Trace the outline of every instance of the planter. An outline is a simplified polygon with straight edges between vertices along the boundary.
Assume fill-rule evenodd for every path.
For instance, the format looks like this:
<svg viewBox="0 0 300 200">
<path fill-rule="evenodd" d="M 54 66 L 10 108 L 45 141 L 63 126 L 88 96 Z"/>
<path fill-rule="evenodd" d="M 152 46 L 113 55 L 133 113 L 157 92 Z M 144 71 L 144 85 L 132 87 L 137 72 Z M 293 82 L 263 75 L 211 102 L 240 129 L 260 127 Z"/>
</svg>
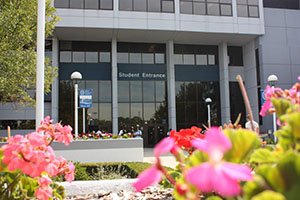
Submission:
<svg viewBox="0 0 300 200">
<path fill-rule="evenodd" d="M 77 161 L 82 163 L 99 162 L 143 162 L 144 153 L 143 150 L 143 139 L 139 138 L 135 138 L 133 139 L 121 139 L 89 140 L 76 140 L 69 144 L 69 146 L 65 146 L 63 143 L 53 142 L 52 147 L 55 153 L 58 158 L 61 156 L 68 160 L 76 162 Z M 0 146 L 7 143 L 1 142 Z"/>
</svg>

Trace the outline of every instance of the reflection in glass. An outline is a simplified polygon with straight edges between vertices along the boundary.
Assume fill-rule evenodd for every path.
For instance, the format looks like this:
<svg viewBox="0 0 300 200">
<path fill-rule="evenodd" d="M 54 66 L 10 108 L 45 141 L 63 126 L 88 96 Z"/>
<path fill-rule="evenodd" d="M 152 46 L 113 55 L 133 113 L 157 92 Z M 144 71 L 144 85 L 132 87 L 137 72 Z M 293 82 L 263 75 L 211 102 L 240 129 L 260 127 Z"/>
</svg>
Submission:
<svg viewBox="0 0 300 200">
<path fill-rule="evenodd" d="M 143 119 L 143 114 L 142 103 L 131 103 L 131 118 L 137 117 L 141 119 Z"/>
<path fill-rule="evenodd" d="M 118 101 L 121 102 L 129 102 L 129 81 L 118 81 Z"/>
<path fill-rule="evenodd" d="M 128 118 L 130 117 L 129 112 L 129 104 L 127 103 L 118 103 L 118 115 L 119 117 Z"/>
<path fill-rule="evenodd" d="M 103 120 L 107 122 L 112 120 L 111 104 L 112 103 L 99 103 L 100 109 L 99 107 L 100 115 L 100 121 Z"/>
<path fill-rule="evenodd" d="M 197 95 L 196 97 L 197 91 L 197 90 L 195 82 L 185 82 L 185 100 L 188 101 L 197 101 Z"/>
<path fill-rule="evenodd" d="M 185 106 L 186 118 L 186 122 L 190 123 L 197 122 L 197 103 L 195 102 L 189 102 L 191 103 L 186 103 Z"/>
<path fill-rule="evenodd" d="M 184 87 L 184 82 L 176 81 L 175 84 L 176 102 L 180 102 L 184 101 L 184 95 L 185 97 L 184 93 L 185 85 Z"/>
<path fill-rule="evenodd" d="M 70 63 L 72 61 L 72 57 L 71 53 L 73 52 L 69 51 L 61 51 L 60 54 L 60 62 L 65 63 Z"/>
<path fill-rule="evenodd" d="M 185 123 L 185 105 L 184 103 L 180 103 L 176 102 L 176 117 L 177 123 Z"/>
<path fill-rule="evenodd" d="M 86 56 L 85 54 L 86 58 L 86 63 L 97 63 L 98 61 L 98 52 L 85 52 Z"/>
<path fill-rule="evenodd" d="M 155 93 L 156 101 L 162 101 L 166 100 L 165 95 L 166 95 L 165 86 L 165 82 L 163 81 L 156 81 L 155 83 L 156 95 Z"/>
<path fill-rule="evenodd" d="M 141 53 L 129 53 L 129 63 L 138 64 L 142 63 L 141 62 Z"/>
<path fill-rule="evenodd" d="M 130 84 L 130 90 L 131 96 L 130 94 L 131 98 L 130 96 L 131 103 L 132 102 L 142 101 L 142 82 L 140 81 L 131 81 Z"/>
<path fill-rule="evenodd" d="M 84 63 L 85 61 L 85 52 L 72 52 L 73 56 L 72 55 L 73 59 L 73 62 L 76 63 Z"/>
<path fill-rule="evenodd" d="M 100 62 L 103 63 L 110 63 L 111 61 L 111 59 L 110 52 L 100 52 Z"/>
<path fill-rule="evenodd" d="M 99 102 L 98 95 L 99 94 L 98 91 L 99 91 L 98 86 L 98 81 L 86 81 L 86 89 L 90 89 L 94 90 L 92 92 L 92 101 L 95 102 Z"/>
<path fill-rule="evenodd" d="M 99 90 L 100 88 L 99 94 L 99 98 L 100 102 L 111 102 L 111 81 L 99 81 L 100 85 Z"/>
<path fill-rule="evenodd" d="M 154 102 L 154 96 L 155 98 L 154 92 L 155 88 L 154 90 L 154 81 L 143 81 L 143 101 L 146 102 Z"/>
<path fill-rule="evenodd" d="M 149 121 L 150 119 L 154 117 L 155 111 L 155 104 L 153 103 L 145 103 L 143 104 L 144 112 L 144 119 L 145 121 Z"/>
<path fill-rule="evenodd" d="M 129 63 L 129 60 L 128 55 L 129 57 L 128 53 L 117 53 L 117 62 L 120 63 Z"/>
<path fill-rule="evenodd" d="M 87 111 L 87 116 L 88 124 L 90 125 L 94 125 L 98 124 L 99 114 L 98 103 L 93 103 L 92 106 L 92 108 L 88 108 L 86 109 Z"/>
</svg>

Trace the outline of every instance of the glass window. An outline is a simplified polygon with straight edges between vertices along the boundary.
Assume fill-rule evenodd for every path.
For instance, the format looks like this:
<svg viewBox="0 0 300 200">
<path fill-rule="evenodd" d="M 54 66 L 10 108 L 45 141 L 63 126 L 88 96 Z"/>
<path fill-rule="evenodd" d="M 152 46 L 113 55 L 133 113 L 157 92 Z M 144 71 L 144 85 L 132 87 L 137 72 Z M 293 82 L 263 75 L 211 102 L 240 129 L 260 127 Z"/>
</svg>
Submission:
<svg viewBox="0 0 300 200">
<path fill-rule="evenodd" d="M 206 4 L 204 3 L 198 3 L 194 2 L 193 7 L 193 13 L 196 14 L 202 15 L 206 15 Z"/>
<path fill-rule="evenodd" d="M 258 5 L 258 0 L 248 0 L 248 5 Z"/>
<path fill-rule="evenodd" d="M 208 64 L 211 65 L 215 65 L 215 55 L 208 55 Z"/>
<path fill-rule="evenodd" d="M 248 17 L 248 9 L 247 5 L 237 5 L 237 13 L 238 17 Z"/>
<path fill-rule="evenodd" d="M 98 9 L 99 7 L 99 0 L 85 0 L 85 8 L 88 9 Z"/>
<path fill-rule="evenodd" d="M 132 0 L 119 0 L 119 9 L 122 10 L 129 11 L 133 10 Z"/>
<path fill-rule="evenodd" d="M 232 0 L 220 0 L 220 3 L 226 3 L 231 4 L 232 2 Z"/>
<path fill-rule="evenodd" d="M 119 117 L 128 118 L 130 117 L 129 112 L 129 103 L 118 103 L 118 115 Z"/>
<path fill-rule="evenodd" d="M 139 11 L 146 11 L 147 9 L 146 0 L 133 0 L 134 5 L 134 9 L 132 10 Z"/>
<path fill-rule="evenodd" d="M 154 94 L 155 89 L 154 85 L 154 81 L 143 81 L 143 101 L 146 102 L 154 102 L 155 92 Z"/>
<path fill-rule="evenodd" d="M 160 0 L 148 0 L 148 11 L 151 12 L 159 12 L 161 11 L 161 7 Z"/>
<path fill-rule="evenodd" d="M 169 1 L 162 1 L 162 12 L 174 12 L 174 1 L 173 1 L 167 0 Z"/>
<path fill-rule="evenodd" d="M 121 102 L 129 102 L 129 81 L 118 81 L 118 101 Z"/>
<path fill-rule="evenodd" d="M 131 118 L 138 117 L 138 118 L 143 119 L 143 108 L 142 103 L 131 103 Z"/>
<path fill-rule="evenodd" d="M 221 11 L 221 15 L 224 16 L 232 16 L 232 8 L 230 3 L 230 5 L 228 4 L 221 4 L 220 7 Z"/>
<path fill-rule="evenodd" d="M 73 56 L 72 54 L 73 62 L 76 63 L 84 63 L 85 61 L 85 52 L 72 52 Z"/>
<path fill-rule="evenodd" d="M 103 63 L 110 63 L 111 61 L 111 57 L 110 52 L 102 52 L 98 53 L 100 54 L 100 62 Z"/>
<path fill-rule="evenodd" d="M 118 63 L 129 63 L 129 60 L 128 55 L 129 57 L 128 53 L 117 53 L 117 59 Z"/>
<path fill-rule="evenodd" d="M 187 14 L 192 14 L 193 12 L 193 2 L 190 2 L 180 1 L 180 13 Z"/>
<path fill-rule="evenodd" d="M 218 3 L 220 1 L 218 0 L 207 0 L 207 2 L 212 3 Z"/>
<path fill-rule="evenodd" d="M 155 84 L 155 88 L 156 92 L 155 97 L 156 97 L 156 101 L 165 101 L 165 100 L 167 101 L 166 97 L 165 86 L 165 82 L 163 81 L 156 81 Z"/>
<path fill-rule="evenodd" d="M 99 98 L 100 102 L 111 102 L 111 81 L 99 81 L 100 85 L 99 90 L 100 88 L 99 94 Z"/>
<path fill-rule="evenodd" d="M 152 118 L 154 118 L 155 110 L 155 103 L 145 103 L 143 104 L 144 112 L 144 120 L 147 121 L 148 121 Z"/>
<path fill-rule="evenodd" d="M 199 65 L 207 65 L 208 64 L 207 59 L 207 55 L 196 55 L 196 64 Z"/>
<path fill-rule="evenodd" d="M 249 6 L 249 17 L 259 17 L 258 7 L 256 6 Z"/>
<path fill-rule="evenodd" d="M 98 61 L 98 52 L 86 52 L 86 62 L 89 63 L 97 63 Z"/>
<path fill-rule="evenodd" d="M 84 8 L 83 1 L 84 0 L 70 0 L 70 8 Z"/>
<path fill-rule="evenodd" d="M 112 0 L 100 0 L 100 9 L 104 9 L 111 10 L 113 9 L 113 5 Z"/>
<path fill-rule="evenodd" d="M 183 55 L 181 54 L 177 54 L 173 55 L 175 56 L 175 64 L 183 64 Z"/>
<path fill-rule="evenodd" d="M 185 104 L 183 103 L 177 103 L 176 101 L 176 119 L 177 123 L 184 123 L 185 121 Z"/>
<path fill-rule="evenodd" d="M 165 54 L 157 53 L 155 55 L 155 63 L 158 64 L 164 64 L 165 62 Z"/>
<path fill-rule="evenodd" d="M 71 53 L 73 52 L 69 51 L 61 51 L 60 54 L 60 62 L 66 63 L 70 63 L 72 60 L 72 54 Z"/>
<path fill-rule="evenodd" d="M 207 6 L 207 14 L 210 15 L 214 15 L 218 16 L 220 15 L 219 8 L 219 4 L 212 3 L 208 3 Z"/>
<path fill-rule="evenodd" d="M 98 93 L 99 89 L 98 86 L 98 81 L 92 81 L 88 80 L 90 81 L 86 81 L 86 89 L 90 89 L 94 90 L 92 92 L 92 101 L 95 102 L 99 102 L 98 96 L 99 92 Z"/>
<path fill-rule="evenodd" d="M 138 64 L 142 63 L 141 62 L 141 53 L 129 53 L 129 63 Z"/>
<path fill-rule="evenodd" d="M 154 64 L 154 54 L 152 53 L 143 53 L 142 56 L 142 63 L 145 64 Z"/>
<path fill-rule="evenodd" d="M 99 112 L 100 114 L 100 120 L 111 121 L 112 117 L 111 104 L 109 103 L 101 103 L 99 104 L 100 108 L 99 107 L 100 112 Z"/>
<path fill-rule="evenodd" d="M 91 124 L 91 120 L 98 120 L 99 118 L 98 111 L 99 113 L 98 107 L 98 103 L 93 103 L 92 106 L 92 108 L 87 108 L 87 118 L 89 122 L 89 124 Z"/>
<path fill-rule="evenodd" d="M 247 0 L 237 0 L 237 4 L 242 4 L 247 5 Z"/>
<path fill-rule="evenodd" d="M 179 102 L 183 102 L 184 100 L 184 92 L 185 86 L 184 82 L 182 82 L 176 81 L 175 84 L 176 102 L 178 101 Z"/>
<path fill-rule="evenodd" d="M 135 102 L 142 101 L 142 82 L 140 81 L 131 81 L 130 84 L 130 100 L 131 102 Z"/>
<path fill-rule="evenodd" d="M 69 6 L 69 0 L 55 0 L 54 3 L 54 7 L 59 8 L 68 8 Z"/>
<path fill-rule="evenodd" d="M 183 56 L 184 64 L 189 65 L 194 65 L 195 63 L 195 58 L 194 54 L 190 55 L 192 54 L 184 54 Z"/>
<path fill-rule="evenodd" d="M 190 103 L 186 103 L 185 106 L 186 118 L 186 122 L 190 123 L 197 122 L 197 103 L 195 102 L 188 102 Z"/>
</svg>

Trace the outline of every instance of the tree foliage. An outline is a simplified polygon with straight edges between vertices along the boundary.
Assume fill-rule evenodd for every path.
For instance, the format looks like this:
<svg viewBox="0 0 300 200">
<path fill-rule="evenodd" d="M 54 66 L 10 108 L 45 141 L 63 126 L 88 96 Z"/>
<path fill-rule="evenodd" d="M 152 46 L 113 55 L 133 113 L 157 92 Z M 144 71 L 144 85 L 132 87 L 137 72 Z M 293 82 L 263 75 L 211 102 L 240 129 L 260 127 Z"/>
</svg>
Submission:
<svg viewBox="0 0 300 200">
<path fill-rule="evenodd" d="M 34 102 L 33 98 L 29 95 L 28 90 L 35 88 L 36 76 L 36 51 L 37 19 L 37 4 L 38 0 L 1 0 L 0 3 L 0 96 L 2 103 L 11 102 L 21 103 L 26 102 Z M 51 6 L 51 1 L 46 0 L 46 21 L 45 25 L 46 29 L 45 38 L 51 36 L 55 24 L 59 18 L 55 14 L 55 8 Z M 54 77 L 57 75 L 57 69 L 50 66 L 50 60 L 45 57 L 45 91 L 46 93 L 50 91 L 50 87 Z"/>
</svg>

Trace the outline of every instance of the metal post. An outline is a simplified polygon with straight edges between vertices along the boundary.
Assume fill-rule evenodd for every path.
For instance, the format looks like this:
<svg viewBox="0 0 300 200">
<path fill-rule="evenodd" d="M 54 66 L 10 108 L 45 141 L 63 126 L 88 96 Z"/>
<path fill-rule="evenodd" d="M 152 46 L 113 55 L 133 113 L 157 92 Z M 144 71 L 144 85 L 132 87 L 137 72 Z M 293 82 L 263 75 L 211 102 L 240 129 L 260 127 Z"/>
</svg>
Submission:
<svg viewBox="0 0 300 200">
<path fill-rule="evenodd" d="M 75 100 L 74 103 L 75 107 L 74 110 L 75 108 L 74 115 L 75 115 L 74 122 L 74 127 L 75 125 L 74 130 L 75 136 L 77 139 L 78 135 L 78 84 L 76 83 L 74 84 L 74 88 L 75 92 L 74 90 L 75 95 L 74 96 Z"/>
<path fill-rule="evenodd" d="M 39 126 L 41 121 L 43 120 L 44 116 L 44 60 L 45 40 L 45 0 L 38 0 L 38 5 L 37 26 L 37 59 L 36 80 L 36 115 L 35 113 L 36 119 L 36 130 Z"/>
<path fill-rule="evenodd" d="M 277 131 L 276 116 L 276 112 L 274 112 L 273 115 L 273 132 L 274 140 L 275 144 L 277 141 L 277 137 L 275 135 L 276 130 Z M 274 86 L 271 87 L 274 89 Z"/>
<path fill-rule="evenodd" d="M 83 133 L 85 133 L 85 120 L 86 122 L 85 117 L 85 108 L 83 108 Z"/>
<path fill-rule="evenodd" d="M 210 112 L 210 104 L 207 105 L 208 113 L 208 126 L 210 129 L 211 125 Z"/>
</svg>

